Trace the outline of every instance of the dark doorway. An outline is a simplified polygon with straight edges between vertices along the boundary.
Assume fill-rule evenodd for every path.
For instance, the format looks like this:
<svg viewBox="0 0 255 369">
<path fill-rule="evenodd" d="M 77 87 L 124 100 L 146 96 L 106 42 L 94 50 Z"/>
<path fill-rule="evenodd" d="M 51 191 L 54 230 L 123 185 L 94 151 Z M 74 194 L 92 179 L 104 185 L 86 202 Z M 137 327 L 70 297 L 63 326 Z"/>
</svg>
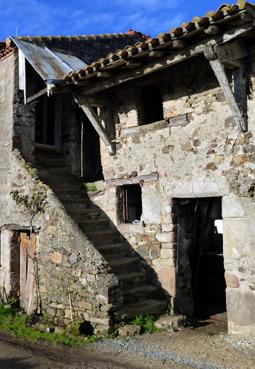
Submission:
<svg viewBox="0 0 255 369">
<path fill-rule="evenodd" d="M 78 110 L 81 118 L 81 123 L 83 127 L 81 131 L 82 136 L 83 164 L 83 177 L 86 182 L 92 182 L 104 179 L 103 175 L 101 161 L 100 145 L 100 141 L 99 136 L 85 114 L 84 114 L 82 110 Z"/>
<path fill-rule="evenodd" d="M 223 242 L 222 220 L 221 209 L 221 198 L 200 198 L 196 199 L 176 199 L 174 203 L 174 211 L 177 217 L 177 240 L 178 244 L 177 251 L 177 292 L 178 290 L 177 303 L 178 308 L 183 313 L 187 315 L 192 315 L 198 318 L 207 318 L 218 313 L 222 313 L 226 311 L 226 295 L 225 291 L 226 287 L 224 275 Z"/>
</svg>

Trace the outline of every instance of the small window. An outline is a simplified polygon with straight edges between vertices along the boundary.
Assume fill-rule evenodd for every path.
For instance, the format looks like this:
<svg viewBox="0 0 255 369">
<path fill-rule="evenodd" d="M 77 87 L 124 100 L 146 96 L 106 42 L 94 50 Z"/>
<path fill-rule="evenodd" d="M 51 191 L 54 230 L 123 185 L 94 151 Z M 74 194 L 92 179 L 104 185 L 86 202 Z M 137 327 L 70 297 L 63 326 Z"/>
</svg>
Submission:
<svg viewBox="0 0 255 369">
<path fill-rule="evenodd" d="M 138 184 L 134 185 L 126 185 L 121 187 L 120 190 L 121 190 L 120 195 L 120 205 L 122 216 L 122 221 L 125 223 L 132 223 L 135 221 L 140 221 L 141 216 L 142 212 L 142 201 L 141 186 Z"/>
<path fill-rule="evenodd" d="M 142 91 L 143 107 L 143 123 L 141 124 L 147 124 L 162 120 L 164 119 L 163 114 L 163 106 L 161 88 L 160 90 L 159 86 L 153 85 L 154 86 L 149 86 L 143 87 Z"/>
</svg>

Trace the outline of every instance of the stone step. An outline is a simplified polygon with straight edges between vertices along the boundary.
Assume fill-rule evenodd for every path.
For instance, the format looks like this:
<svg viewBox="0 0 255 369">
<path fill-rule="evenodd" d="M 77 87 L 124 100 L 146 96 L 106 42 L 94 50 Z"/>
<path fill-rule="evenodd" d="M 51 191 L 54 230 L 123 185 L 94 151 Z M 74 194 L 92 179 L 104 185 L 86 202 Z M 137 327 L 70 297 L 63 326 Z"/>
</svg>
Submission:
<svg viewBox="0 0 255 369">
<path fill-rule="evenodd" d="M 128 288 L 123 290 L 124 294 L 124 303 L 127 304 L 134 303 L 145 299 L 149 299 L 155 297 L 154 295 L 158 294 L 157 293 L 157 287 L 151 285 L 147 285 L 143 283 L 143 284 L 138 285 L 134 285 L 134 287 Z"/>
<path fill-rule="evenodd" d="M 166 310 L 167 306 L 167 301 L 162 300 L 146 299 L 145 300 L 130 304 L 125 305 L 120 309 L 114 313 L 114 315 L 116 322 L 119 322 L 125 320 L 130 320 L 134 318 L 139 315 L 143 315 L 148 314 L 155 315 L 157 316 L 161 314 Z"/>
<path fill-rule="evenodd" d="M 124 258 L 113 259 L 113 260 L 109 262 L 109 264 L 112 270 L 117 274 L 125 274 L 129 272 L 136 271 L 139 267 L 139 259 L 135 257 L 122 257 Z"/>
<path fill-rule="evenodd" d="M 136 272 L 123 273 L 117 276 L 121 286 L 129 284 L 138 284 L 141 282 L 143 282 L 147 280 L 145 271 L 141 269 L 142 270 L 134 271 Z"/>
<path fill-rule="evenodd" d="M 77 222 L 79 226 L 85 233 L 93 231 L 97 231 L 99 232 L 110 227 L 112 227 L 110 223 L 110 221 L 105 218 L 102 217 L 98 219 L 85 219 L 81 222 Z"/>
<path fill-rule="evenodd" d="M 103 244 L 97 247 L 98 251 L 103 255 L 105 255 L 110 256 L 114 258 L 119 256 L 123 256 L 127 254 L 127 250 L 126 249 L 123 245 L 122 243 L 118 243 L 110 244 L 106 243 L 108 244 Z"/>
<path fill-rule="evenodd" d="M 49 169 L 47 168 L 65 167 L 66 165 L 64 157 L 56 155 L 54 156 L 39 155 L 41 156 L 36 156 L 35 161 L 37 166 L 38 165 L 43 166 L 43 167 Z"/>
</svg>

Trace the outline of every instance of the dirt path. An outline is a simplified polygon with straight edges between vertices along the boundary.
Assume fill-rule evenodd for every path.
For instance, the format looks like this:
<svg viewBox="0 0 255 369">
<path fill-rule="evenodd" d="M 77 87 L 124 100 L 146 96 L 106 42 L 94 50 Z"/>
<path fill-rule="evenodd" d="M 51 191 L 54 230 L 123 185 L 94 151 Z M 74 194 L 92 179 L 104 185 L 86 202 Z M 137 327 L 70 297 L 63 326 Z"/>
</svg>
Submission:
<svg viewBox="0 0 255 369">
<path fill-rule="evenodd" d="M 227 336 L 221 323 L 216 323 L 194 329 L 188 328 L 176 333 L 162 333 L 150 335 L 145 335 L 129 339 L 104 340 L 81 348 L 70 348 L 50 345 L 45 343 L 28 344 L 18 339 L 12 338 L 8 335 L 0 334 L 0 369 L 51 369 L 62 369 L 66 368 L 75 369 L 159 369 L 167 368 L 172 369 L 255 369 L 255 338 L 246 339 L 238 337 Z"/>
</svg>

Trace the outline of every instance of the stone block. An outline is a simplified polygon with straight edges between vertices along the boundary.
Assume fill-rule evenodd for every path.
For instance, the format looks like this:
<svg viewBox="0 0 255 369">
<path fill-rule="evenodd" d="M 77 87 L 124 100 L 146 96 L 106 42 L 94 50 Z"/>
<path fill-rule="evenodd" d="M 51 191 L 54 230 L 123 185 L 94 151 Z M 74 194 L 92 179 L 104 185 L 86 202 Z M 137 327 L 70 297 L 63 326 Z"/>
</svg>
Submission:
<svg viewBox="0 0 255 369">
<path fill-rule="evenodd" d="M 159 242 L 164 243 L 175 242 L 175 238 L 176 238 L 175 232 L 161 232 L 163 233 L 158 233 L 156 236 L 156 238 Z"/>
<path fill-rule="evenodd" d="M 226 292 L 227 300 L 227 304 L 228 320 L 238 326 L 250 326 L 255 325 L 255 291 L 252 291 L 237 289 L 236 288 L 232 289 L 228 288 Z"/>
<path fill-rule="evenodd" d="M 56 264 L 60 264 L 62 261 L 63 255 L 59 252 L 55 252 L 51 254 L 50 259 L 52 263 Z"/>
<path fill-rule="evenodd" d="M 141 328 L 139 326 L 135 325 L 128 324 L 119 328 L 118 331 L 119 336 L 124 337 L 132 336 L 140 334 Z"/>
<path fill-rule="evenodd" d="M 228 288 L 239 288 L 240 284 L 240 282 L 238 276 L 236 276 L 236 275 L 229 272 L 225 272 L 225 278 L 226 284 Z"/>
<path fill-rule="evenodd" d="M 161 267 L 157 267 L 156 271 L 157 271 L 158 278 L 162 286 L 170 295 L 171 296 L 175 296 L 176 294 L 176 268 L 168 266 L 159 266 Z"/>
<path fill-rule="evenodd" d="M 176 255 L 176 251 L 173 249 L 161 249 L 160 256 L 163 259 L 170 259 L 175 260 Z"/>
<path fill-rule="evenodd" d="M 162 224 L 162 232 L 173 232 L 174 230 L 175 225 L 173 224 Z"/>
<path fill-rule="evenodd" d="M 223 228 L 224 236 L 223 234 L 224 250 L 224 257 L 229 258 L 235 259 L 239 259 L 244 256 L 255 256 L 255 218 L 224 218 L 223 221 Z"/>
<path fill-rule="evenodd" d="M 145 223 L 146 224 L 160 224 L 161 222 L 161 197 L 159 191 L 158 193 L 155 189 L 145 186 L 147 187 L 142 189 L 142 219 Z"/>
<path fill-rule="evenodd" d="M 253 208 L 254 210 L 254 201 L 249 198 L 239 197 L 232 195 L 230 196 L 224 196 L 222 199 L 222 217 L 225 218 L 243 218 L 247 216 L 249 211 L 249 209 Z M 255 209 L 254 211 L 254 216 L 255 214 Z"/>
</svg>

